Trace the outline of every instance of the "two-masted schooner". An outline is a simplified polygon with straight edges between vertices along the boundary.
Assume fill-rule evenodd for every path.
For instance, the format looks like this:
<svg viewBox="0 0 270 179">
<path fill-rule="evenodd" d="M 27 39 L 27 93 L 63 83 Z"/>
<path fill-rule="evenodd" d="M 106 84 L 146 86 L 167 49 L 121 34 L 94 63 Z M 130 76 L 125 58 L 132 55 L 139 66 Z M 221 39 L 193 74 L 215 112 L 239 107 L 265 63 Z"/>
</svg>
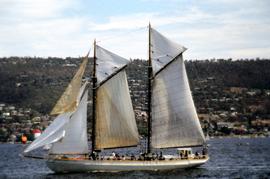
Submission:
<svg viewBox="0 0 270 179">
<path fill-rule="evenodd" d="M 193 167 L 198 166 L 204 163 L 209 159 L 207 155 L 193 156 L 190 154 L 189 147 L 202 146 L 205 144 L 205 138 L 199 122 L 192 97 L 182 55 L 186 48 L 171 41 L 154 29 L 149 26 L 148 91 L 148 136 L 147 151 L 143 158 L 129 157 L 117 159 L 107 156 L 96 158 L 95 153 L 100 150 L 124 147 L 137 146 L 140 141 L 129 91 L 125 68 L 129 61 L 99 46 L 94 43 L 94 48 L 92 78 L 92 133 L 91 138 L 92 148 L 89 156 L 89 149 L 87 135 L 87 111 L 89 82 L 82 83 L 82 78 L 88 62 L 89 53 L 87 54 L 74 77 L 56 104 L 51 113 L 53 115 L 58 115 L 47 129 L 33 142 L 25 149 L 25 153 L 46 145 L 51 145 L 49 151 L 47 165 L 50 169 L 56 172 L 80 172 L 103 171 L 160 170 L 166 170 Z M 152 155 L 153 149 L 165 149 L 168 148 L 180 148 L 180 153 L 166 157 L 161 157 L 157 158 Z"/>
</svg>

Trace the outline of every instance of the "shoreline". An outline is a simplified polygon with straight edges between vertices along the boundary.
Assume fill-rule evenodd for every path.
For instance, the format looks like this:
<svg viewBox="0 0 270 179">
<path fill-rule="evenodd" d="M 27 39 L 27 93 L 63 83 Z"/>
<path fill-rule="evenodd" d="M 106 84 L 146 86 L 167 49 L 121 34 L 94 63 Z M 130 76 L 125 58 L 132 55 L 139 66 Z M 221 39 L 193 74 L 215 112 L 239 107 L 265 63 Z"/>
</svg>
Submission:
<svg viewBox="0 0 270 179">
<path fill-rule="evenodd" d="M 210 138 L 206 140 L 208 141 L 212 139 L 216 139 L 231 138 L 245 139 L 249 139 L 254 138 L 252 139 L 261 138 L 270 138 L 270 136 L 258 135 L 259 136 L 254 135 L 256 136 L 252 135 L 231 135 L 227 136 L 214 136 L 208 137 Z M 0 142 L 0 144 L 23 144 L 20 142 Z M 25 144 L 28 144 L 32 142 L 33 141 L 29 141 Z"/>
<path fill-rule="evenodd" d="M 230 135 L 228 136 L 212 136 L 208 137 L 211 139 L 215 139 L 230 138 L 269 138 L 270 136 L 264 135 Z"/>
</svg>

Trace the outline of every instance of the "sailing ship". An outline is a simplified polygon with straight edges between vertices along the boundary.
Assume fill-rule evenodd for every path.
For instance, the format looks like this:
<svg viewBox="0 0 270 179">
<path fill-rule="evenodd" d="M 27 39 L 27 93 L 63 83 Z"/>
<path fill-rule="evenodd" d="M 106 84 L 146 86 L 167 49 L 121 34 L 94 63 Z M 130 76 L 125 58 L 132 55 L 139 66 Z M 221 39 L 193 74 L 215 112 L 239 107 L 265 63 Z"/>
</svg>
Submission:
<svg viewBox="0 0 270 179">
<path fill-rule="evenodd" d="M 147 148 L 144 158 L 128 157 L 116 159 L 109 156 L 105 156 L 97 158 L 95 154 L 102 150 L 134 146 L 138 145 L 140 141 L 134 113 L 130 96 L 125 68 L 129 61 L 101 47 L 94 42 L 94 48 L 92 78 L 92 130 L 91 141 L 92 145 L 90 157 L 87 136 L 87 110 L 89 82 L 82 83 L 82 78 L 88 62 L 89 52 L 85 57 L 77 72 L 51 112 L 52 115 L 58 115 L 49 127 L 33 142 L 23 151 L 26 153 L 43 146 L 50 145 L 49 153 L 47 161 L 47 166 L 52 170 L 56 172 L 80 172 L 103 171 L 160 170 L 167 170 L 192 167 L 198 166 L 203 164 L 209 159 L 208 155 L 204 155 L 193 157 L 190 152 L 190 147 L 201 146 L 205 145 L 205 138 L 200 125 L 192 97 L 182 54 L 186 48 L 173 42 L 154 29 L 149 25 L 149 44 L 148 75 L 148 137 Z M 175 155 L 154 157 L 153 152 L 154 149 L 165 149 L 167 148 L 179 148 L 179 154 Z"/>
</svg>

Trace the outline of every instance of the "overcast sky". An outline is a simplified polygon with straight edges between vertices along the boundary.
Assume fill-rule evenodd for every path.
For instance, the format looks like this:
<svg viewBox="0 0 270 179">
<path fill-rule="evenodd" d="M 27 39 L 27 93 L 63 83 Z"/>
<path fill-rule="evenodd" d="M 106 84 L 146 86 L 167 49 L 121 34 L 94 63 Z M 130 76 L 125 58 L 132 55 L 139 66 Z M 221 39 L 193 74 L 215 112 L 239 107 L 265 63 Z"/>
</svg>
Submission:
<svg viewBox="0 0 270 179">
<path fill-rule="evenodd" d="M 66 57 L 70 56 L 76 57 L 85 55 L 92 46 L 93 41 L 96 37 L 99 45 L 124 57 L 129 58 L 147 58 L 147 26 L 150 20 L 152 26 L 172 40 L 188 48 L 183 57 L 186 59 L 227 58 L 270 58 L 270 0 L 87 0 L 0 0 L 0 57 L 7 56 L 38 56 L 45 57 L 49 56 Z"/>
</svg>

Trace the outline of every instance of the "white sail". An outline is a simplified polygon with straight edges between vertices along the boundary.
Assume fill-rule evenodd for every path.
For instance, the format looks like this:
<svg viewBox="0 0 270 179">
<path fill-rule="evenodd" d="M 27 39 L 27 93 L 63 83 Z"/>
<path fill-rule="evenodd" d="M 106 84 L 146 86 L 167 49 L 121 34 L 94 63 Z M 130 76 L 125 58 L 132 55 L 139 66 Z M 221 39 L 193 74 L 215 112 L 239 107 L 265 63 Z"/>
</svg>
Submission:
<svg viewBox="0 0 270 179">
<path fill-rule="evenodd" d="M 51 124 L 49 127 L 47 127 L 45 131 L 34 141 L 24 150 L 25 153 L 46 145 L 48 145 L 56 142 L 63 138 L 65 134 L 65 125 L 67 124 L 72 113 L 65 113 L 58 116 L 57 117 Z"/>
<path fill-rule="evenodd" d="M 177 47 L 177 44 L 170 41 L 156 31 L 152 29 L 152 39 L 151 43 L 153 50 L 153 60 L 152 62 L 155 74 L 156 75 L 153 81 L 152 88 L 152 99 L 151 103 L 152 107 L 152 129 L 151 144 L 153 148 L 163 148 L 187 146 L 194 146 L 203 145 L 205 140 L 196 111 L 192 97 L 184 63 L 181 53 L 186 49 L 181 46 Z"/>
<path fill-rule="evenodd" d="M 150 35 L 151 33 L 151 48 L 152 66 L 154 74 L 157 72 L 168 63 L 175 57 L 181 53 L 183 53 L 186 49 L 185 47 L 178 44 L 168 39 L 157 31 L 155 29 L 151 28 L 150 31 L 151 29 Z"/>
<path fill-rule="evenodd" d="M 97 100 L 96 107 L 97 105 L 96 116 L 96 141 L 95 145 L 96 149 L 112 148 L 121 147 L 132 146 L 137 145 L 139 141 L 138 132 L 135 120 L 135 118 L 128 87 L 127 79 L 125 71 L 121 71 L 114 76 L 99 87 L 97 93 Z"/>
<path fill-rule="evenodd" d="M 128 60 L 117 55 L 97 45 L 96 44 L 96 48 L 97 68 L 97 78 L 98 82 L 101 82 L 118 70 L 122 67 L 126 65 L 129 61 Z"/>
<path fill-rule="evenodd" d="M 86 82 L 81 88 L 77 100 L 80 101 L 77 109 L 71 116 L 68 123 L 65 126 L 65 137 L 60 141 L 53 144 L 51 148 L 49 153 L 52 154 L 87 154 L 88 152 L 87 131 L 87 108 L 88 90 L 85 89 L 87 84 Z"/>
</svg>

